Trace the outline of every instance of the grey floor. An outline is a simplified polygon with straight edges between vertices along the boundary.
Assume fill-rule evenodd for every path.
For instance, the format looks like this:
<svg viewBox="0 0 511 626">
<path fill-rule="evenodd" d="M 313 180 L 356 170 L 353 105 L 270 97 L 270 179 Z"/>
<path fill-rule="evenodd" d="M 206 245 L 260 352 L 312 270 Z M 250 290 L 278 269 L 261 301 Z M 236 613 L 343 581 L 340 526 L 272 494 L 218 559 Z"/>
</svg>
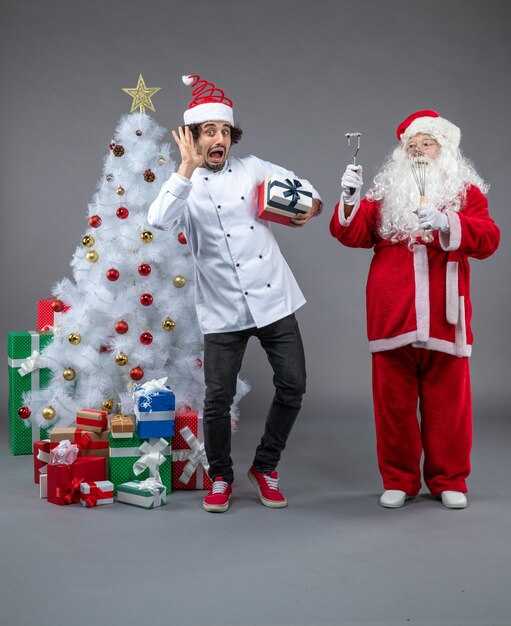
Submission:
<svg viewBox="0 0 511 626">
<path fill-rule="evenodd" d="M 476 408 L 475 440 L 469 509 L 461 511 L 447 510 L 424 493 L 400 510 L 384 510 L 376 503 L 380 488 L 374 457 L 374 437 L 370 413 L 345 407 L 330 411 L 306 405 L 281 465 L 281 482 L 291 506 L 284 510 L 269 510 L 259 504 L 245 475 L 261 427 L 246 403 L 242 425 L 234 444 L 234 459 L 238 471 L 231 511 L 221 515 L 208 514 L 200 508 L 202 492 L 173 493 L 167 506 L 151 512 L 119 504 L 87 510 L 79 506 L 57 507 L 38 499 L 32 479 L 31 457 L 11 457 L 3 436 L 0 453 L 0 531 L 1 553 L 0 618 L 1 626 L 131 625 L 153 624 L 230 626 L 347 625 L 511 625 L 510 545 L 511 519 L 509 441 L 511 427 L 498 408 Z"/>
</svg>

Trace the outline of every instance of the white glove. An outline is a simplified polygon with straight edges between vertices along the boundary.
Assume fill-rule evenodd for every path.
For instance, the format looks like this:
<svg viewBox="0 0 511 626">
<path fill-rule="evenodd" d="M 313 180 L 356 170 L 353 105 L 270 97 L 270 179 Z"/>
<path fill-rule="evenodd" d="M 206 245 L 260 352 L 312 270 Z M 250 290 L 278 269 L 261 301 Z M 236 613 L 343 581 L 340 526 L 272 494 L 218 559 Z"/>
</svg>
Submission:
<svg viewBox="0 0 511 626">
<path fill-rule="evenodd" d="M 424 230 L 431 230 L 445 232 L 449 232 L 449 222 L 447 216 L 441 212 L 432 204 L 428 204 L 420 205 L 417 210 L 417 214 L 420 228 Z"/>
<path fill-rule="evenodd" d="M 360 200 L 361 190 L 363 183 L 362 172 L 363 174 L 363 169 L 361 165 L 357 165 L 349 164 L 341 179 L 342 192 L 344 201 L 347 205 L 355 205 Z"/>
</svg>

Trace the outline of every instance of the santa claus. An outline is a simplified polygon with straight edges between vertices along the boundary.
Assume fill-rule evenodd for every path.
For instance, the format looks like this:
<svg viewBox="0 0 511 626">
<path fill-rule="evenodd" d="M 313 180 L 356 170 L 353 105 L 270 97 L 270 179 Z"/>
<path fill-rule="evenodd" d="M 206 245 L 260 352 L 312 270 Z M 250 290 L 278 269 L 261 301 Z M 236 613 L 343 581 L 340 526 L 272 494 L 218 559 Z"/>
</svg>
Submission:
<svg viewBox="0 0 511 626">
<path fill-rule="evenodd" d="M 380 499 L 380 505 L 390 508 L 401 508 L 407 498 L 418 495 L 421 487 L 421 457 L 424 452 L 423 474 L 426 487 L 449 508 L 465 508 L 472 438 L 472 409 L 468 359 L 472 346 L 469 258 L 485 259 L 496 251 L 501 233 L 488 214 L 487 186 L 459 149 L 460 129 L 433 110 L 422 110 L 411 115 L 397 127 L 398 145 L 374 180 L 373 188 L 361 200 L 362 166 L 349 165 L 342 178 L 342 194 L 330 222 L 330 233 L 347 247 L 375 248 L 367 283 L 367 328 L 372 362 L 373 394 L 376 428 L 378 463 L 385 490 Z M 422 169 L 418 176 L 417 161 Z M 425 182 L 425 189 L 418 189 Z"/>
</svg>

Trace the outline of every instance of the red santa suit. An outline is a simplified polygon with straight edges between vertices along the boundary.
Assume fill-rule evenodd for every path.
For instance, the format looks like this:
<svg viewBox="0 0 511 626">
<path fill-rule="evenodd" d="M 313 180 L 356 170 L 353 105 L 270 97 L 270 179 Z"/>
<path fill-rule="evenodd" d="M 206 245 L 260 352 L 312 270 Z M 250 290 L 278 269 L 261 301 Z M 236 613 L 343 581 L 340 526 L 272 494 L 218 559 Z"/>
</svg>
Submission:
<svg viewBox="0 0 511 626">
<path fill-rule="evenodd" d="M 470 186 L 460 212 L 446 211 L 449 223 L 449 233 L 434 232 L 434 240 L 426 244 L 420 237 L 410 248 L 406 242 L 394 243 L 379 236 L 380 203 L 364 199 L 345 220 L 343 207 L 336 206 L 330 225 L 330 233 L 347 247 L 375 248 L 367 283 L 367 330 L 373 361 L 373 394 L 376 424 L 378 460 L 385 488 L 405 491 L 409 495 L 416 495 L 420 489 L 420 458 L 424 449 L 424 479 L 432 494 L 437 495 L 446 490 L 467 492 L 465 480 L 470 470 L 471 430 L 471 403 L 468 359 L 472 346 L 469 256 L 480 260 L 489 257 L 499 246 L 500 231 L 488 214 L 487 199 L 477 187 Z M 422 424 L 417 421 L 418 400 Z"/>
</svg>

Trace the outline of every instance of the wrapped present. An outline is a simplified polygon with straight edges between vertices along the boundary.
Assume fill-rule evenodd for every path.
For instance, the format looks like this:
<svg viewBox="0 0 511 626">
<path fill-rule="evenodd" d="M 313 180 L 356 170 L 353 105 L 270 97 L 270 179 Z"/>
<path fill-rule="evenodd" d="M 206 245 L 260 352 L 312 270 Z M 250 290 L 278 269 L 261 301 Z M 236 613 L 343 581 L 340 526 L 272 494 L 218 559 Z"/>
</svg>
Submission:
<svg viewBox="0 0 511 626">
<path fill-rule="evenodd" d="M 106 461 L 104 457 L 96 457 L 90 456 L 78 458 L 71 465 L 61 464 L 49 464 L 47 468 L 47 500 L 53 504 L 62 505 L 80 502 L 80 484 L 84 482 L 105 481 L 105 475 Z"/>
<path fill-rule="evenodd" d="M 58 442 L 57 446 L 52 449 L 50 447 L 50 464 L 59 464 L 72 465 L 78 457 L 79 449 L 77 445 L 67 440 L 62 440 Z"/>
<path fill-rule="evenodd" d="M 117 491 L 117 502 L 123 503 L 148 509 L 156 508 L 166 504 L 166 488 L 154 478 L 150 478 L 144 481 L 132 481 L 119 485 Z"/>
<path fill-rule="evenodd" d="M 113 504 L 113 484 L 109 481 L 98 481 L 94 482 L 82 482 L 80 485 L 80 503 L 86 507 L 91 507 L 109 504 Z"/>
<path fill-rule="evenodd" d="M 111 437 L 115 439 L 123 439 L 132 438 L 134 434 L 134 418 L 131 416 L 127 416 L 120 414 L 116 414 L 111 420 L 110 427 Z"/>
<path fill-rule="evenodd" d="M 51 304 L 57 301 L 56 299 L 47 299 L 45 300 L 39 300 L 37 308 L 37 329 L 40 331 L 52 331 L 54 327 L 59 326 L 61 322 L 61 317 L 70 307 L 64 304 L 61 312 L 55 312 Z"/>
<path fill-rule="evenodd" d="M 77 427 L 87 431 L 98 433 L 108 430 L 107 412 L 102 410 L 86 409 L 82 409 L 77 412 L 76 417 L 76 425 Z"/>
<path fill-rule="evenodd" d="M 44 440 L 34 442 L 33 446 L 34 468 L 34 482 L 39 485 L 41 475 L 45 475 L 47 470 L 47 465 L 50 461 L 50 442 L 49 438 Z"/>
<path fill-rule="evenodd" d="M 283 176 L 274 175 L 272 176 L 267 176 L 264 182 L 260 185 L 258 193 L 258 217 L 264 219 L 275 222 L 288 225 L 291 219 L 296 217 L 297 215 L 309 212 L 312 207 L 313 193 L 313 187 L 303 183 L 295 179 L 284 178 Z"/>
<path fill-rule="evenodd" d="M 98 456 L 104 457 L 106 461 L 106 477 L 109 478 L 109 441 L 110 431 L 105 431 L 101 433 L 95 433 L 72 427 L 54 427 L 50 434 L 50 449 L 55 448 L 60 441 L 67 439 L 78 446 L 79 450 L 79 457 Z"/>
<path fill-rule="evenodd" d="M 172 441 L 172 488 L 176 490 L 211 489 L 212 483 L 207 473 L 209 466 L 204 446 L 203 425 L 202 415 L 195 411 L 177 411 L 175 419 L 175 435 Z"/>
<path fill-rule="evenodd" d="M 110 438 L 110 479 L 113 483 L 116 492 L 118 485 L 137 479 L 142 480 L 152 477 L 157 478 L 166 488 L 167 493 L 171 493 L 172 488 L 171 479 L 171 447 L 169 441 L 162 438 L 143 440 L 135 434 L 131 439 L 124 439 Z"/>
<path fill-rule="evenodd" d="M 43 474 L 40 476 L 39 485 L 39 496 L 42 500 L 47 498 L 47 474 Z"/>
<path fill-rule="evenodd" d="M 40 368 L 40 352 L 53 340 L 53 335 L 49 333 L 41 333 L 34 331 L 8 332 L 9 398 L 9 440 L 11 449 L 14 455 L 27 454 L 33 454 L 33 442 L 48 438 L 48 430 L 31 424 L 30 420 L 21 418 L 19 412 L 23 405 L 23 394 L 30 391 L 35 391 L 45 388 L 50 383 L 52 376 L 50 368 Z"/>
<path fill-rule="evenodd" d="M 139 437 L 143 439 L 161 437 L 172 437 L 174 433 L 175 403 L 175 397 L 169 386 L 165 386 L 166 378 L 148 381 L 142 385 L 136 387 L 134 392 L 135 398 L 135 413 L 137 420 L 137 432 Z"/>
</svg>

